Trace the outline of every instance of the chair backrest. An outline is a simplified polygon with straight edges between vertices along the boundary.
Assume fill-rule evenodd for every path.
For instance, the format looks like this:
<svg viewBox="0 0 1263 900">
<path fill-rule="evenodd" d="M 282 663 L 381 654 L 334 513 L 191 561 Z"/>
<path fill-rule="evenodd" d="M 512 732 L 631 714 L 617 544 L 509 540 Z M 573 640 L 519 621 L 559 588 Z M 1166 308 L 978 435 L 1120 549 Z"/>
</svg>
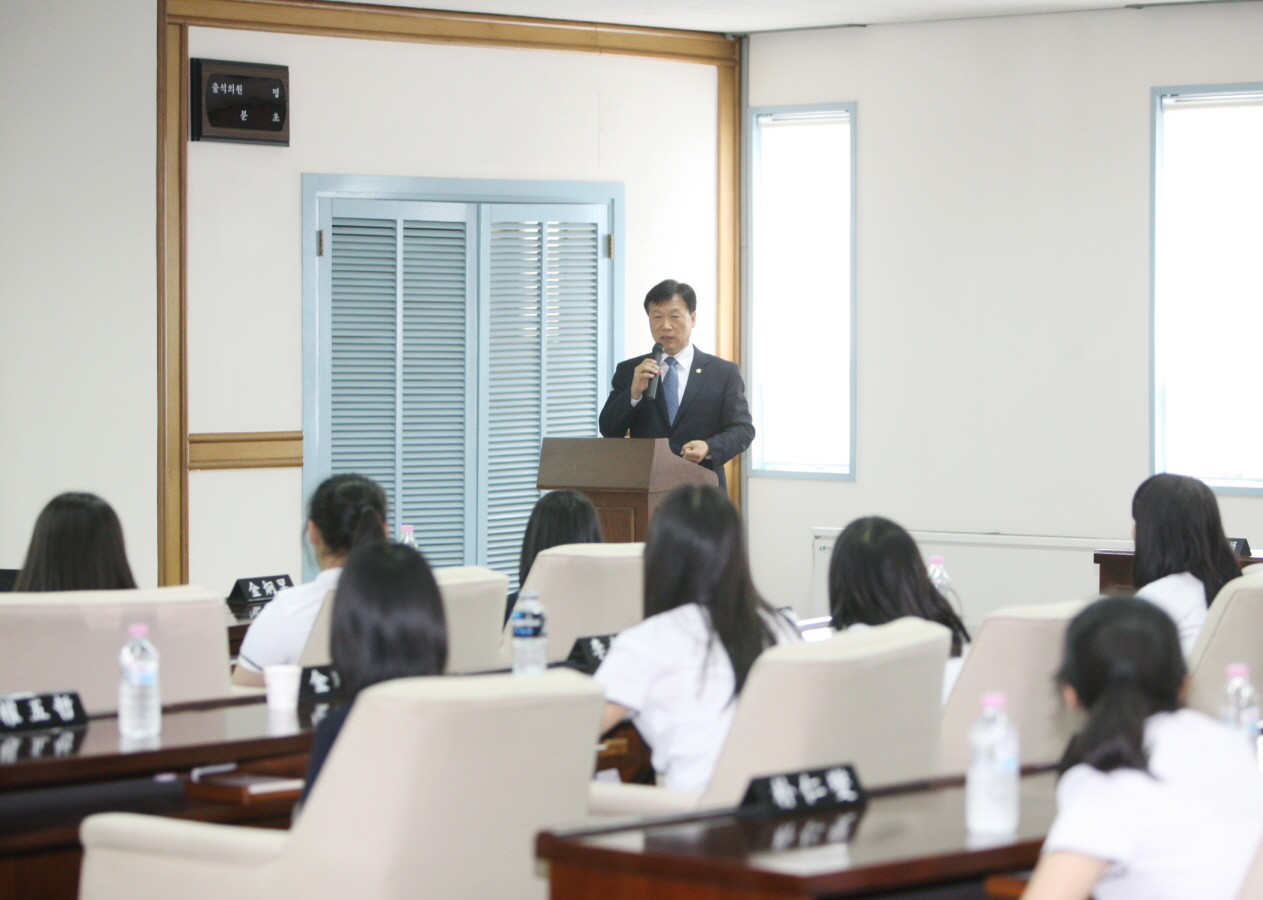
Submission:
<svg viewBox="0 0 1263 900">
<path fill-rule="evenodd" d="M 448 654 L 447 673 L 459 673 L 491 670 L 500 666 L 499 650 L 508 576 L 480 566 L 436 567 L 433 571 L 443 599 L 448 635 Z M 331 662 L 330 638 L 334 590 L 325 597 L 299 660 L 301 666 L 326 665 Z"/>
<path fill-rule="evenodd" d="M 337 588 L 331 588 L 325 595 L 321 602 L 321 606 L 297 663 L 304 667 L 329 665 L 331 661 L 331 652 L 330 643 L 333 600 Z"/>
<path fill-rule="evenodd" d="M 643 543 L 593 543 L 561 545 L 541 551 L 535 559 L 522 590 L 537 590 L 547 614 L 549 661 L 565 660 L 577 638 L 619 632 L 643 620 Z M 501 650 L 501 662 L 511 659 L 511 630 L 505 627 Z"/>
<path fill-rule="evenodd" d="M 584 821 L 603 694 L 593 679 L 560 668 L 531 678 L 497 675 L 403 679 L 371 687 L 358 697 L 284 850 L 287 896 L 403 898 L 544 898 L 547 885 L 535 872 L 534 841 L 537 830 Z"/>
<path fill-rule="evenodd" d="M 1218 593 L 1208 611 L 1207 617 L 1188 659 L 1190 677 L 1189 706 L 1217 718 L 1220 695 L 1224 687 L 1226 666 L 1233 663 L 1247 663 L 1250 667 L 1252 678 L 1257 686 L 1263 673 L 1263 569 L 1247 573 L 1227 583 Z"/>
<path fill-rule="evenodd" d="M 932 777 L 935 771 L 943 674 L 952 639 L 948 628 L 919 618 L 906 617 L 874 628 L 841 632 L 826 641 L 782 645 L 766 650 L 756 661 L 746 679 L 732 727 L 700 804 L 707 809 L 738 804 L 752 777 L 852 762 L 864 786 L 878 786 Z"/>
<path fill-rule="evenodd" d="M 956 683 L 942 711 L 940 770 L 945 774 L 961 774 L 968 768 L 970 753 L 967 733 L 980 714 L 982 694 L 998 690 L 1007 696 L 1009 718 L 1017 725 L 1022 765 L 1050 764 L 1059 761 L 1069 740 L 1081 724 L 1081 715 L 1065 706 L 1053 679 L 1061 663 L 1063 638 L 1067 624 L 1088 602 L 1075 601 L 1017 606 L 1000 609 L 987 616 L 976 633 Z"/>
<path fill-rule="evenodd" d="M 500 666 L 499 650 L 509 578 L 505 575 L 482 566 L 436 567 L 434 573 L 442 594 L 448 633 L 448 651 L 447 672 L 453 673 L 484 671 Z"/>
<path fill-rule="evenodd" d="M 0 692 L 77 690 L 89 714 L 112 712 L 118 709 L 119 652 L 128 639 L 127 627 L 135 622 L 149 625 L 149 638 L 160 653 L 160 686 L 163 705 L 228 697 L 230 693 L 227 636 L 228 611 L 223 595 L 191 585 L 164 588 L 33 593 L 6 593 L 0 596 L 0 634 L 4 635 L 4 652 L 0 654 Z"/>
</svg>

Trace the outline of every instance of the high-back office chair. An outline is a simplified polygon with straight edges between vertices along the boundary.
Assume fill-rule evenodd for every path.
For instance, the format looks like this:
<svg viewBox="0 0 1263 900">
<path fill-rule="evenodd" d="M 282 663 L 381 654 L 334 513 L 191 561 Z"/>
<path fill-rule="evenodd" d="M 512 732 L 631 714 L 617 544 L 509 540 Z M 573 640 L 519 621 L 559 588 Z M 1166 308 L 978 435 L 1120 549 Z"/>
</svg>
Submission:
<svg viewBox="0 0 1263 900">
<path fill-rule="evenodd" d="M 928 778 L 935 774 L 943 673 L 950 648 L 950 630 L 921 618 L 907 617 L 869 629 L 841 632 L 826 641 L 783 645 L 767 649 L 754 663 L 739 699 L 734 721 L 707 789 L 699 793 L 644 786 L 593 782 L 591 811 L 597 815 L 649 814 L 738 805 L 752 777 L 845 763 L 853 763 L 866 788 Z"/>
<path fill-rule="evenodd" d="M 1227 665 L 1234 663 L 1249 663 L 1252 678 L 1257 685 L 1263 673 L 1263 567 L 1250 567 L 1250 571 L 1224 585 L 1209 608 L 1207 617 L 1187 661 L 1190 674 L 1189 706 L 1217 718 L 1220 695 L 1223 690 Z"/>
<path fill-rule="evenodd" d="M 602 696 L 593 680 L 565 669 L 527 678 L 506 675 L 402 679 L 366 689 L 357 700 L 294 827 L 289 832 L 201 823 L 126 813 L 109 813 L 88 817 L 80 828 L 84 855 L 79 900 L 135 900 L 180 897 L 189 900 L 295 900 L 405 898 L 545 898 L 546 882 L 535 873 L 534 837 L 541 828 L 581 822 L 585 816 Z"/>
<path fill-rule="evenodd" d="M 976 633 L 956 683 L 942 711 L 941 748 L 941 772 L 951 775 L 961 774 L 968 768 L 970 753 L 967 733 L 980 714 L 982 694 L 998 690 L 1007 696 L 1009 717 L 1018 728 L 1021 764 L 1028 765 L 1057 763 L 1080 723 L 1079 715 L 1064 706 L 1053 678 L 1061 663 L 1064 634 L 1069 621 L 1086 605 L 1086 600 L 1055 603 L 1005 607 L 988 615 Z"/>
<path fill-rule="evenodd" d="M 0 654 L 0 693 L 77 690 L 89 714 L 114 712 L 118 709 L 119 652 L 128 639 L 127 627 L 135 622 L 149 625 L 149 638 L 160 653 L 160 686 L 163 705 L 228 697 L 231 693 L 228 668 L 227 609 L 223 595 L 191 585 L 161 588 L 0 594 L 0 634 L 4 635 L 4 652 Z"/>
<path fill-rule="evenodd" d="M 522 590 L 536 590 L 547 613 L 548 653 L 550 663 L 566 659 L 576 638 L 617 633 L 641 621 L 643 616 L 643 543 L 591 543 L 561 545 L 541 551 L 536 557 Z M 505 662 L 511 659 L 511 629 L 505 627 L 500 659 Z"/>
<path fill-rule="evenodd" d="M 449 643 L 447 673 L 460 673 L 492 670 L 501 665 L 499 655 L 503 611 L 508 585 L 507 576 L 482 566 L 461 566 L 457 567 L 437 567 L 433 571 L 443 599 Z M 323 602 L 299 660 L 301 666 L 326 665 L 330 662 L 330 635 L 334 592 L 330 591 Z"/>
</svg>

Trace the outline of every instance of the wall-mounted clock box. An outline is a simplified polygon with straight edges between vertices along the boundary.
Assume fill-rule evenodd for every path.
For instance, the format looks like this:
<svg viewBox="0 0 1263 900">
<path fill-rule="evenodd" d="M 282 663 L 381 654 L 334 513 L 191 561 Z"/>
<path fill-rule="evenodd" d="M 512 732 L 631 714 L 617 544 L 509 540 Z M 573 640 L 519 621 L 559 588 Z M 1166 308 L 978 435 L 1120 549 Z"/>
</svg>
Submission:
<svg viewBox="0 0 1263 900">
<path fill-rule="evenodd" d="M 190 59 L 190 139 L 289 145 L 288 67 L 207 59 Z"/>
</svg>

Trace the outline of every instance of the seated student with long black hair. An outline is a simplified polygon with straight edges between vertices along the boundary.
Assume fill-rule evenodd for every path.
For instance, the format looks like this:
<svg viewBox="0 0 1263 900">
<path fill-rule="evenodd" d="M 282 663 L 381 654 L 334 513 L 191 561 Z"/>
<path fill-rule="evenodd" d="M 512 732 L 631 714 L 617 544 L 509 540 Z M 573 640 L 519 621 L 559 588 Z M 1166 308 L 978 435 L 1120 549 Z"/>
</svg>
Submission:
<svg viewBox="0 0 1263 900">
<path fill-rule="evenodd" d="M 126 554 L 121 522 L 110 504 L 92 493 L 68 492 L 53 498 L 41 512 L 36 522 L 23 566 L 16 577 L 13 590 L 21 592 L 117 589 L 130 589 L 136 586 Z"/>
<path fill-rule="evenodd" d="M 310 499 L 306 534 L 321 572 L 313 581 L 282 590 L 262 608 L 250 625 L 241 645 L 233 675 L 234 684 L 262 686 L 265 665 L 297 664 L 323 603 L 337 586 L 342 567 L 352 549 L 368 541 L 383 540 L 386 527 L 387 502 L 383 489 L 370 479 L 359 474 L 348 473 L 332 476 L 320 484 Z"/>
<path fill-rule="evenodd" d="M 944 676 L 943 697 L 945 702 L 960 672 L 970 639 L 967 629 L 948 601 L 931 582 L 916 542 L 906 530 L 891 520 L 875 516 L 857 519 L 848 525 L 838 537 L 831 557 L 828 578 L 830 605 L 834 627 L 839 630 L 880 625 L 905 616 L 915 616 L 942 624 L 952 632 L 952 645 Z"/>
<path fill-rule="evenodd" d="M 701 791 L 708 783 L 733 720 L 737 698 L 758 655 L 770 645 L 798 640 L 797 628 L 767 605 L 752 583 L 740 515 L 724 493 L 714 487 L 688 486 L 677 489 L 660 504 L 649 524 L 644 555 L 644 621 L 618 634 L 594 677 L 605 690 L 602 734 L 629 716 L 653 751 L 652 763 L 666 787 Z"/>
<path fill-rule="evenodd" d="M 1186 657 L 1192 650 L 1207 614 L 1208 607 L 1224 584 L 1240 575 L 1240 568 L 1225 535 L 1216 498 L 1208 486 L 1194 478 L 1164 473 L 1152 476 L 1140 485 L 1133 496 L 1132 513 L 1135 524 L 1134 584 L 1137 588 L 1136 595 L 1159 606 L 1174 620 L 1179 633 L 1182 651 Z"/>
<path fill-rule="evenodd" d="M 525 529 L 519 561 L 518 586 L 524 585 L 537 555 L 547 548 L 567 544 L 604 542 L 596 509 L 587 497 L 575 490 L 557 490 L 546 494 L 537 501 Z M 508 597 L 505 615 L 506 621 L 511 613 L 519 592 L 512 592 Z"/>
<path fill-rule="evenodd" d="M 1108 598 L 1092 603 L 1073 620 L 1066 631 L 1063 662 L 1058 678 L 1068 704 L 1087 709 L 1087 722 L 1068 747 L 1057 792 L 1057 814 L 1024 898 L 1032 900 L 1234 900 L 1263 834 L 1263 786 L 1251 741 L 1199 712 L 1182 708 L 1188 679 L 1175 625 L 1160 608 L 1139 599 Z"/>
<path fill-rule="evenodd" d="M 319 723 L 313 738 L 304 796 L 309 792 L 357 696 L 365 687 L 396 678 L 442 674 L 447 660 L 448 641 L 442 597 L 431 568 L 420 553 L 409 547 L 379 539 L 357 548 L 347 559 L 335 594 L 331 625 L 331 662 L 340 676 L 344 700 Z"/>
</svg>

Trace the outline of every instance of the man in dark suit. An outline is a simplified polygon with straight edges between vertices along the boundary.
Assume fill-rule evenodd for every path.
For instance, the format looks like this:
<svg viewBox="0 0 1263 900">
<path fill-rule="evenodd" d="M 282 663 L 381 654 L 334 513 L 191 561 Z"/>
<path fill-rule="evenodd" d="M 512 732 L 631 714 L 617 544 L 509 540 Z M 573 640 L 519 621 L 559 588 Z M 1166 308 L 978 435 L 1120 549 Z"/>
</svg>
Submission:
<svg viewBox="0 0 1263 900">
<path fill-rule="evenodd" d="M 600 415 L 600 431 L 604 437 L 668 438 L 672 450 L 683 458 L 716 471 L 720 488 L 727 486 L 723 465 L 747 449 L 755 434 L 744 391 L 744 384 L 737 365 L 693 348 L 690 335 L 696 323 L 696 295 L 691 286 L 667 279 L 648 291 L 644 304 L 653 338 L 665 348 L 661 366 L 655 363 L 651 353 L 620 362 L 612 380 L 612 391 Z M 663 375 L 655 400 L 643 395 L 659 372 Z"/>
</svg>

